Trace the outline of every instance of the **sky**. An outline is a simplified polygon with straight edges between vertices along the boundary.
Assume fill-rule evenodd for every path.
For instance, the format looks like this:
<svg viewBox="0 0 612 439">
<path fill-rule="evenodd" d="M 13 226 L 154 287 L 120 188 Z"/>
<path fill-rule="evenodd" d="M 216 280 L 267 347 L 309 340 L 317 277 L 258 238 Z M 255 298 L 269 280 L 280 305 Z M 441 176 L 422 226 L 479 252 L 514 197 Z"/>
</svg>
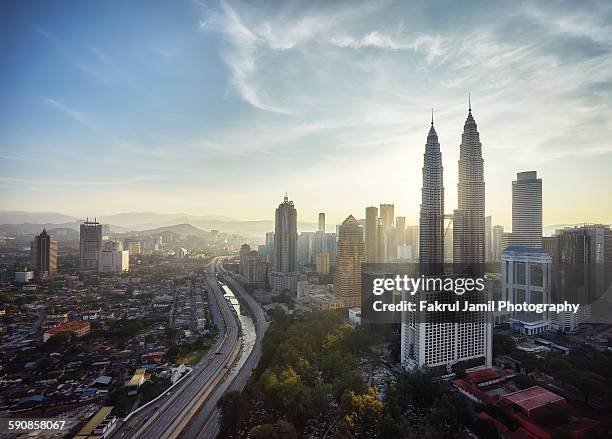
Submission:
<svg viewBox="0 0 612 439">
<path fill-rule="evenodd" d="M 482 143 L 485 164 L 486 210 L 496 224 L 511 224 L 511 182 L 519 171 L 536 170 L 543 180 L 544 224 L 612 221 L 612 2 L 546 2 L 262 1 L 56 2 L 10 1 L 0 5 L 0 210 L 53 211 L 83 217 L 134 211 L 224 215 L 239 219 L 271 219 L 286 191 L 296 205 L 300 221 L 315 222 L 317 212 L 327 212 L 328 222 L 340 222 L 349 214 L 363 218 L 366 206 L 394 202 L 396 215 L 406 216 L 409 223 L 418 223 L 424 146 L 433 109 L 443 157 L 446 210 L 449 214 L 456 205 L 458 155 L 469 92 Z"/>
</svg>

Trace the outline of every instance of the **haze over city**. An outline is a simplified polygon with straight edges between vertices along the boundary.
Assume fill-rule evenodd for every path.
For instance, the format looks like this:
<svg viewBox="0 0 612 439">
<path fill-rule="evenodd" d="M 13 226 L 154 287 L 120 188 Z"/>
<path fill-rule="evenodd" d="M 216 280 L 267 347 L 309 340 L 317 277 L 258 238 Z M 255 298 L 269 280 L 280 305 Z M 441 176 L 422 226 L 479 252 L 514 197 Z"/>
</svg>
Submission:
<svg viewBox="0 0 612 439">
<path fill-rule="evenodd" d="M 411 223 L 417 222 L 420 199 L 422 157 L 432 106 L 441 145 L 448 213 L 456 206 L 458 147 L 470 91 L 483 147 L 488 212 L 496 224 L 510 225 L 510 185 L 519 171 L 536 170 L 543 180 L 544 224 L 612 221 L 612 205 L 600 201 L 609 199 L 612 127 L 611 4 L 592 2 L 586 7 L 559 1 L 553 9 L 531 1 L 509 6 L 472 2 L 467 6 L 445 1 L 418 5 L 395 2 L 360 3 L 310 2 L 259 5 L 229 2 L 156 3 L 148 8 L 120 3 L 84 5 L 68 19 L 69 3 L 40 4 L 35 7 L 17 7 L 21 2 L 5 2 L 0 29 L 6 62 L 0 74 L 3 106 L 0 110 L 0 190 L 3 210 L 58 211 L 80 217 L 132 211 L 184 212 L 196 215 L 223 215 L 240 219 L 269 219 L 286 190 L 299 208 L 300 221 L 315 221 L 317 212 L 325 210 L 331 223 L 339 223 L 350 213 L 362 218 L 365 206 L 388 202 Z"/>
</svg>

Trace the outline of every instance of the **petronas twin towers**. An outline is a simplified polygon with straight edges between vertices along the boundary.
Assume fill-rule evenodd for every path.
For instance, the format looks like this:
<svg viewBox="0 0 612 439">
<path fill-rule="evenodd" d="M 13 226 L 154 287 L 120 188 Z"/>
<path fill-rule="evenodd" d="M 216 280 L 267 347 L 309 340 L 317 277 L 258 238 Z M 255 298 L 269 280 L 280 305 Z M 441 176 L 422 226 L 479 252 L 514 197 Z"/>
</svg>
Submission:
<svg viewBox="0 0 612 439">
<path fill-rule="evenodd" d="M 472 115 L 470 104 L 462 136 L 458 166 L 458 206 L 453 215 L 453 263 L 480 267 L 485 261 L 485 198 L 484 165 L 482 150 L 476 123 Z M 428 272 L 423 274 L 441 274 L 444 261 L 444 193 L 442 156 L 432 114 L 431 126 L 425 147 L 423 173 L 422 199 L 420 211 L 420 246 L 419 251 L 421 268 Z"/>
<path fill-rule="evenodd" d="M 453 215 L 453 273 L 445 273 L 444 266 L 444 193 L 442 156 L 437 134 L 434 127 L 433 114 L 424 154 L 422 197 L 420 212 L 419 270 L 421 275 L 432 276 L 460 276 L 464 274 L 481 276 L 484 264 L 485 220 L 485 200 L 482 149 L 476 124 L 470 106 L 463 132 L 458 165 L 458 206 Z M 408 370 L 424 366 L 431 367 L 444 366 L 450 372 L 455 364 L 465 362 L 474 362 L 490 367 L 492 358 L 491 327 L 484 312 L 456 313 L 452 319 L 431 313 L 402 313 L 401 340 L 401 363 Z M 443 292 L 423 292 L 419 293 L 418 300 L 433 301 L 445 297 Z"/>
</svg>

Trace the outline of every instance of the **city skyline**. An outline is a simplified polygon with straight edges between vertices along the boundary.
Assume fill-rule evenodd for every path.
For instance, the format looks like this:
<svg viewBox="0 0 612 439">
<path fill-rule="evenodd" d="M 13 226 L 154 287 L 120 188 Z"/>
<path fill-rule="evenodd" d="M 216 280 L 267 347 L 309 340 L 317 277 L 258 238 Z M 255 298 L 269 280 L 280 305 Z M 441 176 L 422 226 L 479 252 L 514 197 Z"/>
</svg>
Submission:
<svg viewBox="0 0 612 439">
<path fill-rule="evenodd" d="M 194 214 L 214 214 L 251 220 L 267 218 L 279 195 L 287 191 L 300 206 L 301 218 L 315 218 L 321 210 L 337 225 L 350 213 L 360 217 L 365 206 L 392 203 L 409 224 L 418 223 L 422 137 L 432 105 L 436 108 L 436 122 L 447 180 L 447 214 L 455 208 L 458 150 L 468 91 L 483 132 L 483 156 L 486 161 L 487 211 L 495 224 L 511 225 L 510 183 L 518 172 L 536 170 L 543 180 L 544 224 L 612 221 L 612 205 L 596 202 L 607 197 L 608 171 L 612 165 L 610 88 L 611 6 L 595 4 L 579 10 L 569 2 L 547 11 L 530 2 L 512 6 L 479 4 L 459 10 L 450 3 L 437 5 L 369 4 L 296 4 L 273 9 L 232 2 L 191 3 L 171 7 L 155 2 L 136 23 L 131 18 L 133 5 L 80 5 L 81 20 L 64 21 L 65 5 L 42 5 L 35 10 L 8 5 L 1 32 L 7 44 L 19 37 L 20 49 L 8 51 L 7 68 L 2 72 L 4 105 L 0 128 L 0 187 L 4 209 L 59 211 L 79 216 L 96 211 L 97 199 L 113 199 L 113 208 L 98 215 L 129 211 L 188 212 Z M 336 172 L 339 156 L 343 164 L 341 175 Z M 581 204 L 567 203 L 568 198 L 584 200 Z M 466 26 L 453 24 L 461 17 Z"/>
</svg>

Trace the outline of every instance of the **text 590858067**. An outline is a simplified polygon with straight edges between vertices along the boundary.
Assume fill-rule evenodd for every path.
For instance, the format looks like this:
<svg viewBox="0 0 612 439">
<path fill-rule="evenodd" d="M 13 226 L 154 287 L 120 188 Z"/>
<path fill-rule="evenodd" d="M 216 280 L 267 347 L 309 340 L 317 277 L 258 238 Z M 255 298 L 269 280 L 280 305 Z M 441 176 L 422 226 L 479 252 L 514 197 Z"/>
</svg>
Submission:
<svg viewBox="0 0 612 439">
<path fill-rule="evenodd" d="M 0 432 L 17 432 L 43 430 L 61 430 L 64 428 L 66 421 L 62 420 L 44 419 L 28 419 L 6 418 L 0 418 Z"/>
</svg>

